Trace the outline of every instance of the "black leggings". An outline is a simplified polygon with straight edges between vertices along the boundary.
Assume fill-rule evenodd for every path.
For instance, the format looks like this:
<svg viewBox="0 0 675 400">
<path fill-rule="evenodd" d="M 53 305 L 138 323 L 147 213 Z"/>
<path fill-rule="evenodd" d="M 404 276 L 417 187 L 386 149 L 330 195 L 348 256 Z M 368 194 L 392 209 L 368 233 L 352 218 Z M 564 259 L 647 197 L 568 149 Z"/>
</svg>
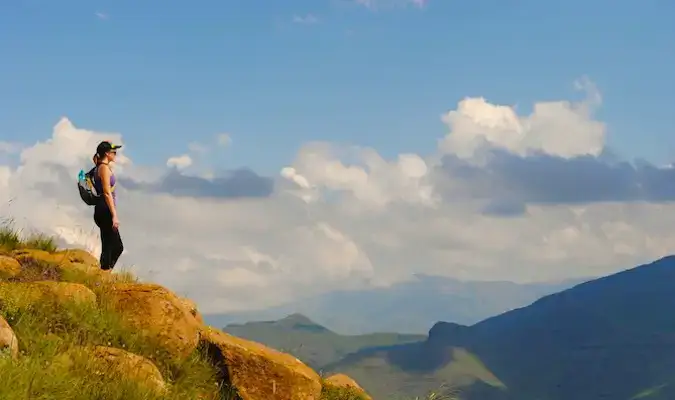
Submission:
<svg viewBox="0 0 675 400">
<path fill-rule="evenodd" d="M 94 220 L 96 224 L 100 229 L 100 233 L 102 249 L 100 259 L 101 269 L 105 270 L 109 270 L 113 269 L 124 248 L 122 240 L 118 229 L 113 229 L 112 215 L 106 203 L 105 205 L 95 205 Z"/>
</svg>

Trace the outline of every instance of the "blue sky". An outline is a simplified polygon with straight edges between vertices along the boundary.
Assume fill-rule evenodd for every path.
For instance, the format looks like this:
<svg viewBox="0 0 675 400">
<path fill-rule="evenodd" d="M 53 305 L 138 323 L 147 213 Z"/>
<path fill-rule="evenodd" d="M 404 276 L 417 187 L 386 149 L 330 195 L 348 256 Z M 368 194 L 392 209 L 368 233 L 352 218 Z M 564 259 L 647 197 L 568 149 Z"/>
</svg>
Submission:
<svg viewBox="0 0 675 400">
<path fill-rule="evenodd" d="M 121 170 L 120 212 L 125 241 L 124 265 L 138 267 L 139 277 L 153 279 L 197 301 L 208 312 L 261 308 L 336 289 L 390 285 L 420 273 L 472 280 L 547 281 L 604 275 L 675 252 L 675 169 L 663 165 L 675 161 L 675 26 L 673 1 L 590 1 L 545 2 L 530 0 L 431 0 L 422 8 L 404 5 L 411 0 L 375 0 L 380 7 L 371 10 L 353 0 L 272 0 L 183 2 L 46 0 L 17 0 L 0 5 L 0 198 L 0 213 L 98 255 L 98 238 L 90 211 L 78 199 L 72 182 L 106 132 L 121 132 L 126 146 L 123 152 L 135 165 Z M 604 99 L 591 119 L 576 107 L 588 95 L 575 89 L 575 82 L 586 75 Z M 185 154 L 191 141 L 211 146 L 212 152 L 181 159 L 174 171 L 161 168 L 169 159 Z M 650 163 L 615 163 L 599 155 L 606 146 L 628 159 L 646 158 Z M 233 141 L 230 147 L 215 146 L 216 135 L 229 132 Z M 5 141 L 25 144 L 20 161 L 7 165 L 17 155 Z M 535 103 L 539 106 L 532 118 L 517 118 L 507 106 L 515 105 L 520 116 L 528 116 Z M 316 23 L 294 23 L 295 16 L 315 16 Z M 376 151 L 355 151 L 349 144 L 372 146 Z M 214 180 L 203 175 L 215 166 Z"/>
<path fill-rule="evenodd" d="M 3 140 L 29 142 L 46 139 L 60 116 L 66 115 L 80 128 L 122 132 L 131 157 L 154 163 L 185 151 L 188 141 L 211 141 L 214 134 L 229 132 L 234 144 L 211 161 L 226 168 L 249 166 L 263 173 L 275 173 L 292 159 L 300 145 L 313 139 L 373 146 L 386 157 L 403 152 L 429 153 L 446 131 L 439 114 L 452 109 L 464 96 L 483 96 L 493 103 L 517 105 L 523 114 L 537 101 L 580 98 L 571 83 L 586 74 L 604 95 L 598 118 L 609 124 L 608 144 L 628 158 L 643 157 L 659 163 L 675 159 L 675 23 L 675 3 L 667 1 L 570 1 L 562 2 L 477 0 L 473 1 L 430 0 L 425 9 L 392 6 L 371 10 L 346 0 L 230 1 L 168 2 L 130 1 L 54 1 L 22 0 L 0 5 L 0 117 Z M 313 14 L 319 21 L 313 24 L 295 24 L 292 17 Z"/>
</svg>

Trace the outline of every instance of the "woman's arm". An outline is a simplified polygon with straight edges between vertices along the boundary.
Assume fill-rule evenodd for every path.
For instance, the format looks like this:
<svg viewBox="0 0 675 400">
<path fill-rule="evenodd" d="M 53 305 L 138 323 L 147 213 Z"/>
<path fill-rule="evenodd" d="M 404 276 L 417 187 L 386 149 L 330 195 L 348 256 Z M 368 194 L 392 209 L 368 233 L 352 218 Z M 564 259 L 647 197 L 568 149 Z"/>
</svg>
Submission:
<svg viewBox="0 0 675 400">
<path fill-rule="evenodd" d="M 111 212 L 114 221 L 117 217 L 115 206 L 112 194 L 110 183 L 111 172 L 109 166 L 102 163 L 99 167 L 99 174 L 101 181 L 103 189 L 103 195 L 106 202 Z"/>
</svg>

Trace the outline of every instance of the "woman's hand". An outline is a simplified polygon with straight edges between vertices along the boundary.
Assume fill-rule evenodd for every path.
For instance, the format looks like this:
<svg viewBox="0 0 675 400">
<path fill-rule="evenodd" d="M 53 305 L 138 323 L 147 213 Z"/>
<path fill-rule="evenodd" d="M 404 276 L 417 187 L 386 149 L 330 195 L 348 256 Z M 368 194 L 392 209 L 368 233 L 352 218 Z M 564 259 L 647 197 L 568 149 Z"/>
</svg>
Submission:
<svg viewBox="0 0 675 400">
<path fill-rule="evenodd" d="M 119 227 L 119 221 L 117 217 L 113 217 L 112 221 L 113 229 L 117 230 Z"/>
</svg>

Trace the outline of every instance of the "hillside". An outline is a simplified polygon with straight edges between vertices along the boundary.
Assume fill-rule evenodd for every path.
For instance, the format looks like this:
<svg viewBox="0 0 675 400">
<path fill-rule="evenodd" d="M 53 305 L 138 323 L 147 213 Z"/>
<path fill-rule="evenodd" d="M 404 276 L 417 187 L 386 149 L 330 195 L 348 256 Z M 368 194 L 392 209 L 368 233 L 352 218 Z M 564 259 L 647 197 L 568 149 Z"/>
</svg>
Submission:
<svg viewBox="0 0 675 400">
<path fill-rule="evenodd" d="M 337 362 L 348 354 L 367 348 L 379 346 L 387 346 L 404 343 L 416 342 L 426 339 L 426 335 L 404 335 L 393 333 L 380 333 L 350 336 L 338 334 L 320 325 L 300 314 L 292 314 L 283 319 L 276 321 L 251 322 L 244 324 L 233 324 L 226 326 L 222 330 L 233 335 L 265 344 L 278 350 L 291 353 L 313 368 L 319 369 L 330 363 Z"/>
<path fill-rule="evenodd" d="M 598 399 L 627 400 L 637 399 L 668 400 L 675 398 L 675 317 L 671 314 L 675 306 L 675 256 L 671 256 L 615 274 L 578 285 L 570 289 L 543 298 L 526 307 L 511 311 L 470 326 L 441 322 L 431 328 L 427 341 L 359 352 L 331 366 L 325 370 L 345 372 L 354 377 L 376 396 L 390 391 L 414 394 L 420 387 L 410 387 L 408 380 L 436 385 L 441 381 L 463 386 L 462 398 L 469 400 L 594 400 Z M 453 376 L 449 370 L 461 371 Z"/>
<path fill-rule="evenodd" d="M 335 291 L 262 310 L 223 314 L 204 315 L 205 320 L 212 325 L 217 326 L 254 321 L 278 320 L 288 315 L 298 313 L 306 316 L 317 323 L 341 334 L 357 335 L 378 332 L 393 332 L 426 335 L 428 328 L 438 321 L 448 321 L 469 325 L 510 310 L 525 306 L 546 295 L 569 288 L 588 279 L 577 279 L 560 282 L 523 284 L 497 281 L 463 281 L 446 277 L 417 274 L 409 281 L 395 284 L 389 287 L 346 291 Z"/>
<path fill-rule="evenodd" d="M 0 398 L 4 400 L 109 400 L 273 400 L 366 400 L 371 398 L 347 375 L 322 376 L 292 356 L 255 342 L 236 337 L 206 325 L 194 303 L 159 285 L 138 282 L 131 274 L 102 272 L 92 254 L 78 249 L 57 249 L 53 239 L 41 236 L 23 237 L 7 227 L 0 229 L 0 383 Z"/>
</svg>

